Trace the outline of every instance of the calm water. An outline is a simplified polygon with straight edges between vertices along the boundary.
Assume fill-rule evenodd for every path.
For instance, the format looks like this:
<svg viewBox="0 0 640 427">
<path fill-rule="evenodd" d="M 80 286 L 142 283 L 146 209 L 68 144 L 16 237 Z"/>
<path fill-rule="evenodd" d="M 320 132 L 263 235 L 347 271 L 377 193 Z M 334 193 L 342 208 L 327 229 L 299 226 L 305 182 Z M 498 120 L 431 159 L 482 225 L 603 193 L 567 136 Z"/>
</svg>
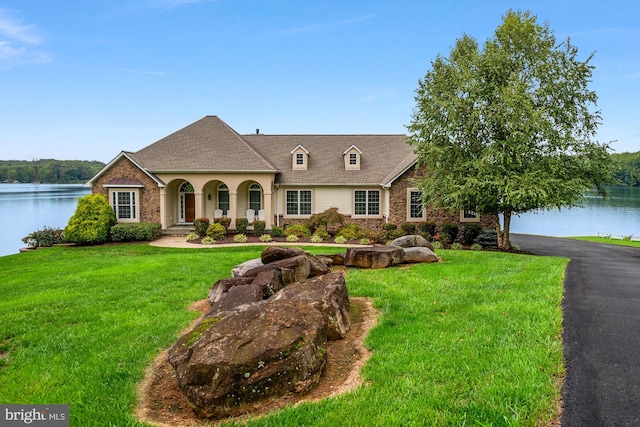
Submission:
<svg viewBox="0 0 640 427">
<path fill-rule="evenodd" d="M 620 187 L 611 187 L 609 199 L 603 200 L 594 196 L 586 198 L 583 203 L 584 207 L 537 213 L 528 213 L 512 219 L 511 231 L 517 233 L 536 234 L 554 236 L 596 235 L 600 232 L 611 234 L 640 235 L 640 188 Z M 0 256 L 18 253 L 18 249 L 26 245 L 20 240 L 33 231 L 45 227 L 64 228 L 75 211 L 78 199 L 91 191 L 81 185 L 60 185 L 0 184 Z"/>
<path fill-rule="evenodd" d="M 0 256 L 18 253 L 20 248 L 26 246 L 21 239 L 34 231 L 45 227 L 64 228 L 73 214 L 77 205 L 77 199 L 90 193 L 90 189 L 80 185 L 67 185 L 45 184 L 36 185 L 26 184 L 0 184 Z"/>
</svg>

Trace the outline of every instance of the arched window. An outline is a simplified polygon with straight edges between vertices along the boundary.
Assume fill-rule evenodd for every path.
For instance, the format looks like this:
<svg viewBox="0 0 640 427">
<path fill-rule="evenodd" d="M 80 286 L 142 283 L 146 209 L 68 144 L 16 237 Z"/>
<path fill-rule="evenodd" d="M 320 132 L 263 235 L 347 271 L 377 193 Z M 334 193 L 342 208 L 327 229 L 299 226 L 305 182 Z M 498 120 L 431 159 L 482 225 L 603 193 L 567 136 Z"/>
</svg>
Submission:
<svg viewBox="0 0 640 427">
<path fill-rule="evenodd" d="M 253 183 L 249 188 L 249 209 L 252 209 L 257 212 L 262 208 L 262 191 L 260 185 Z"/>
<path fill-rule="evenodd" d="M 223 215 L 228 215 L 229 207 L 229 190 L 226 184 L 220 184 L 218 187 L 218 209 L 223 210 Z"/>
<path fill-rule="evenodd" d="M 194 193 L 194 189 L 191 183 L 187 181 L 184 181 L 179 190 L 180 193 Z"/>
</svg>

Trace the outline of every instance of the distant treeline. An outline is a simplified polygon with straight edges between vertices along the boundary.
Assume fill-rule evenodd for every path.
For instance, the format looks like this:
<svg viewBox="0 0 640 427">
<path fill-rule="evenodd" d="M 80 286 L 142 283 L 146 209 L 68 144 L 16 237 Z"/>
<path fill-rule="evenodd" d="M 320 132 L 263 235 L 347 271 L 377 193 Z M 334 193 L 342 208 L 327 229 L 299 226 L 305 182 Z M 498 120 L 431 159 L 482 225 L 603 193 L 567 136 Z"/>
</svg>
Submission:
<svg viewBox="0 0 640 427">
<path fill-rule="evenodd" d="M 636 186 L 640 186 L 640 151 L 633 153 L 615 153 L 611 155 L 612 159 L 615 180 L 614 184 L 621 185 Z"/>
<path fill-rule="evenodd" d="M 103 162 L 95 161 L 66 160 L 42 159 L 31 161 L 18 161 L 14 160 L 6 161 L 0 160 L 0 183 L 12 183 L 16 182 L 25 183 L 45 183 L 62 184 L 83 183 L 87 181 L 105 166 Z"/>
</svg>

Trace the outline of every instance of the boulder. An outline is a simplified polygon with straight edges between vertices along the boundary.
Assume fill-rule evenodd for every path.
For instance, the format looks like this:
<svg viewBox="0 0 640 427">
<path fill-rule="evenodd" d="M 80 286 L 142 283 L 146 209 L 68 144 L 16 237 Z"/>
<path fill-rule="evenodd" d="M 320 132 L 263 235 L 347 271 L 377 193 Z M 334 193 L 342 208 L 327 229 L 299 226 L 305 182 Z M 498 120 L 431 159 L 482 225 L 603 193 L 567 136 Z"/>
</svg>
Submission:
<svg viewBox="0 0 640 427">
<path fill-rule="evenodd" d="M 404 263 L 429 263 L 438 262 L 438 258 L 436 254 L 430 249 L 426 247 L 410 247 L 408 248 L 404 248 Z"/>
<path fill-rule="evenodd" d="M 311 270 L 311 265 L 309 259 L 306 255 L 299 255 L 289 258 L 283 259 L 266 264 L 262 264 L 254 268 L 247 270 L 243 275 L 243 277 L 255 277 L 260 273 L 264 271 L 274 270 L 280 270 L 284 269 L 293 270 L 293 281 L 301 281 L 305 280 L 309 277 Z"/>
<path fill-rule="evenodd" d="M 245 304 L 251 304 L 264 300 L 262 287 L 252 284 L 247 285 L 241 285 L 232 287 L 226 292 L 216 301 L 212 304 L 209 313 L 233 310 Z"/>
<path fill-rule="evenodd" d="M 424 247 L 428 248 L 433 251 L 433 247 L 431 243 L 427 239 L 422 236 L 418 235 L 408 235 L 404 236 L 394 239 L 390 244 L 394 246 L 399 246 L 404 248 L 415 247 Z"/>
<path fill-rule="evenodd" d="M 271 246 L 264 249 L 261 254 L 261 260 L 263 264 L 266 264 L 284 259 L 289 258 L 307 253 L 307 252 L 299 248 L 293 247 L 283 247 Z"/>
<path fill-rule="evenodd" d="M 324 275 L 330 273 L 331 271 L 329 264 L 325 262 L 320 258 L 313 255 L 309 253 L 305 253 L 304 256 L 308 259 L 310 264 L 310 268 L 309 277 L 314 277 Z"/>
<path fill-rule="evenodd" d="M 283 274 L 281 270 L 272 269 L 274 270 L 269 270 L 258 273 L 251 283 L 258 286 L 262 289 L 264 299 L 268 298 L 275 294 L 282 289 L 285 284 L 283 281 Z M 252 279 L 250 278 L 243 278 L 246 279 Z M 290 280 L 293 280 L 292 276 Z"/>
<path fill-rule="evenodd" d="M 327 323 L 327 336 L 329 340 L 335 340 L 344 338 L 351 325 L 350 312 L 350 305 L 348 293 L 344 277 L 342 273 L 330 273 L 325 275 L 311 278 L 304 282 L 297 282 L 290 285 L 278 292 L 272 299 L 275 300 L 298 300 L 307 301 L 315 305 L 325 316 Z"/>
<path fill-rule="evenodd" d="M 214 284 L 209 292 L 207 299 L 210 305 L 214 304 L 217 301 L 230 289 L 235 286 L 246 285 L 250 284 L 253 280 L 253 278 L 234 277 L 230 278 L 221 279 L 214 283 Z"/>
<path fill-rule="evenodd" d="M 400 264 L 404 259 L 404 249 L 398 246 L 375 245 L 371 247 L 358 247 L 348 248 L 345 257 L 344 265 L 348 267 L 356 267 L 378 269 Z"/>
<path fill-rule="evenodd" d="M 236 266 L 232 270 L 232 277 L 239 277 L 244 276 L 246 272 L 250 270 L 263 265 L 261 259 L 258 258 L 250 260 Z"/>
<path fill-rule="evenodd" d="M 264 302 L 242 307 L 236 312 L 219 317 L 211 317 L 202 321 L 198 326 L 180 338 L 169 351 L 169 361 L 175 369 L 179 386 L 198 414 L 208 418 L 242 414 L 251 403 L 268 397 L 279 396 L 292 392 L 303 393 L 317 383 L 326 363 L 326 322 L 322 313 L 306 302 L 292 300 L 264 301 Z"/>
<path fill-rule="evenodd" d="M 326 254 L 318 255 L 318 258 L 321 259 L 325 258 L 331 260 L 331 264 L 324 262 L 328 265 L 344 265 L 345 255 L 345 253 L 340 253 L 338 254 Z"/>
</svg>

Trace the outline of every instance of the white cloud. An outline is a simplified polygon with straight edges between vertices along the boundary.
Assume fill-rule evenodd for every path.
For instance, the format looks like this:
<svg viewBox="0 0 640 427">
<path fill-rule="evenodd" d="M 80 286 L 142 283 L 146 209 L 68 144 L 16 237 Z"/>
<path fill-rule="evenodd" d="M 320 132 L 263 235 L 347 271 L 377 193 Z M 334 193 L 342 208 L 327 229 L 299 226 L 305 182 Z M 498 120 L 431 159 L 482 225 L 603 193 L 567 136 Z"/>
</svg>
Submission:
<svg viewBox="0 0 640 427">
<path fill-rule="evenodd" d="M 24 24 L 4 9 L 0 9 L 0 65 L 7 66 L 28 63 L 37 63 L 50 62 L 52 58 L 51 54 L 37 49 L 36 47 L 44 43 L 43 39 L 35 25 L 30 25 Z"/>
</svg>

